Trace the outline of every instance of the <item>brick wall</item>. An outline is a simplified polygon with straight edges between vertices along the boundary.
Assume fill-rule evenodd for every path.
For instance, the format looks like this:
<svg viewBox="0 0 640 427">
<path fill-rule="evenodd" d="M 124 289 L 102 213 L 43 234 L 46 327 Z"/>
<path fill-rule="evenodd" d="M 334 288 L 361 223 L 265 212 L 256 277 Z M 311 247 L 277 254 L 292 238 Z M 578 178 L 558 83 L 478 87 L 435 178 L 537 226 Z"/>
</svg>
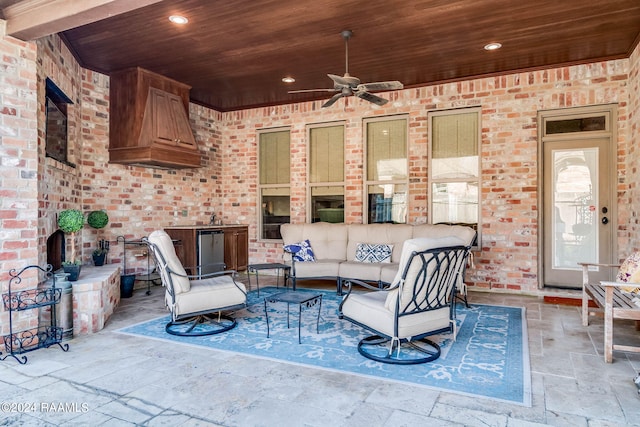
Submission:
<svg viewBox="0 0 640 427">
<path fill-rule="evenodd" d="M 79 209 L 82 196 L 80 184 L 80 169 L 79 164 L 83 147 L 81 121 L 82 100 L 80 96 L 82 77 L 82 70 L 71 54 L 58 37 L 47 37 L 37 41 L 37 66 L 38 126 L 37 130 L 38 146 L 38 169 L 40 178 L 38 182 L 38 229 L 39 265 L 46 265 L 46 239 L 57 230 L 57 213 L 64 209 Z M 45 108 L 45 78 L 50 78 L 73 103 L 67 105 L 67 164 L 45 156 L 46 117 Z M 76 233 L 76 249 L 82 246 L 82 233 Z M 68 247 L 71 236 L 65 236 Z M 71 251 L 67 247 L 67 254 Z"/>
<path fill-rule="evenodd" d="M 38 107 L 36 88 L 36 44 L 24 42 L 5 36 L 5 22 L 0 19 L 0 293 L 8 292 L 9 273 L 11 269 L 19 270 L 26 266 L 38 263 L 38 242 L 37 238 L 38 202 L 37 196 L 38 170 L 37 121 L 36 112 Z M 37 309 L 14 316 L 14 330 L 20 330 L 37 326 Z M 0 305 L 0 335 L 9 333 L 8 320 L 8 312 Z M 18 288 L 34 287 L 37 280 L 34 274 L 24 279 Z"/>
<path fill-rule="evenodd" d="M 343 99 L 330 109 L 320 109 L 321 101 L 225 113 L 223 127 L 228 134 L 229 146 L 224 151 L 223 196 L 235 202 L 229 205 L 229 212 L 257 223 L 256 167 L 256 130 L 286 126 L 291 128 L 292 158 L 292 222 L 303 222 L 305 218 L 306 124 L 340 121 L 346 122 L 347 185 L 345 216 L 347 222 L 362 222 L 363 196 L 363 149 L 362 118 L 392 115 L 408 115 L 410 126 L 410 180 L 409 223 L 427 222 L 427 111 L 482 105 L 482 196 L 483 250 L 476 258 L 476 268 L 468 272 L 473 286 L 537 293 L 538 209 L 537 205 L 538 167 L 537 114 L 539 110 L 563 108 L 594 104 L 619 103 L 618 133 L 621 150 L 627 147 L 628 84 L 629 60 L 613 61 L 466 81 L 405 90 L 390 94 L 391 102 L 381 108 L 353 98 Z M 250 233 L 251 260 L 272 260 L 280 259 L 281 250 L 278 244 L 256 242 L 257 231 L 253 228 Z M 626 185 L 623 177 L 626 166 L 622 155 L 619 161 L 620 188 L 623 192 Z M 628 241 L 625 222 L 620 227 L 621 240 Z M 624 219 L 628 206 L 620 206 L 620 216 Z"/>
<path fill-rule="evenodd" d="M 620 237 L 620 245 L 623 249 L 619 251 L 621 260 L 632 252 L 640 250 L 640 184 L 640 128 L 640 44 L 630 56 L 630 70 L 628 82 L 629 98 L 629 107 L 627 111 L 627 134 L 625 140 L 621 145 L 620 156 L 624 159 L 625 169 L 619 173 L 621 185 L 627 190 L 621 193 L 619 200 L 623 212 L 621 222 L 626 227 Z"/>
<path fill-rule="evenodd" d="M 392 101 L 382 109 L 353 98 L 343 99 L 330 109 L 320 109 L 321 101 L 222 113 L 191 104 L 190 109 L 192 127 L 203 158 L 202 169 L 165 170 L 108 164 L 109 77 L 82 69 L 55 35 L 30 44 L 4 36 L 0 38 L 1 125 L 0 130 L 0 221 L 1 225 L 0 270 L 4 290 L 8 269 L 34 263 L 44 264 L 45 238 L 56 229 L 55 214 L 66 207 L 76 207 L 86 211 L 105 208 L 111 219 L 105 230 L 83 229 L 78 239 L 84 263 L 90 263 L 90 254 L 100 237 L 111 241 L 110 262 L 122 262 L 122 248 L 116 237 L 138 238 L 167 225 L 206 223 L 212 211 L 225 221 L 250 223 L 250 262 L 280 260 L 280 244 L 257 242 L 257 171 L 256 134 L 259 129 L 290 127 L 292 146 L 292 222 L 305 221 L 306 124 L 330 122 L 345 122 L 347 181 L 346 222 L 361 222 L 363 206 L 362 193 L 363 118 L 398 114 L 408 117 L 410 129 L 410 183 L 409 222 L 427 222 L 427 111 L 468 106 L 482 106 L 482 140 L 483 248 L 470 275 L 473 286 L 537 293 L 538 244 L 537 197 L 538 176 L 536 114 L 538 110 L 618 102 L 619 243 L 621 255 L 640 245 L 638 218 L 640 207 L 637 185 L 639 122 L 639 49 L 628 59 L 612 61 L 402 90 L 388 95 Z M 44 77 L 51 77 L 74 102 L 70 128 L 72 168 L 43 157 Z M 147 262 L 130 254 L 126 264 L 130 268 L 144 269 Z M 0 322 L 6 332 L 6 313 L 0 310 Z"/>
</svg>

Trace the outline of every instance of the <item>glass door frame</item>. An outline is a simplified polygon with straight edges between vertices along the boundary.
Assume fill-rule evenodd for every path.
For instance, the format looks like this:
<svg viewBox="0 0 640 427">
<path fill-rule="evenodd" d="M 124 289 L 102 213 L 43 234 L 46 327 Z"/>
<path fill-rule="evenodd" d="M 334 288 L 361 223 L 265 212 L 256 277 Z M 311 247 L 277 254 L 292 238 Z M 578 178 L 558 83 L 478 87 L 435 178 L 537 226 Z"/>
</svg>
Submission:
<svg viewBox="0 0 640 427">
<path fill-rule="evenodd" d="M 545 183 L 544 146 L 545 142 L 556 142 L 569 141 L 581 139 L 586 141 L 592 139 L 608 139 L 608 174 L 610 199 L 607 216 L 610 228 L 609 259 L 599 259 L 599 263 L 616 263 L 618 259 L 618 247 L 617 243 L 618 227 L 618 217 L 617 168 L 617 148 L 618 144 L 617 135 L 617 103 L 591 106 L 539 111 L 537 119 L 538 139 L 538 230 L 538 288 L 542 290 L 545 286 L 545 235 L 553 230 L 546 230 L 544 218 L 545 206 Z M 547 123 L 551 121 L 568 120 L 598 117 L 605 116 L 604 129 L 550 134 L 545 132 Z M 598 207 L 598 222 L 602 219 Z"/>
</svg>

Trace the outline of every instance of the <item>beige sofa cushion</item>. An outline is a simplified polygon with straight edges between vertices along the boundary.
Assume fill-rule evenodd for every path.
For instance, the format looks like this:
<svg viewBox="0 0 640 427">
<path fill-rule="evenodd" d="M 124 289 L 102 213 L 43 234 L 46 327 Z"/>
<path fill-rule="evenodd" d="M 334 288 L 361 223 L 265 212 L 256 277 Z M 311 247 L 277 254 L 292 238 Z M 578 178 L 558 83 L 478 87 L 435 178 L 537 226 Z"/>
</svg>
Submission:
<svg viewBox="0 0 640 427">
<path fill-rule="evenodd" d="M 316 223 L 294 224 L 281 224 L 281 233 L 284 245 L 294 244 L 301 241 L 308 240 L 314 253 L 316 261 L 327 260 L 346 260 L 347 236 L 348 227 L 344 224 L 336 224 L 321 222 Z M 290 261 L 290 257 L 286 257 L 285 260 Z"/>
<path fill-rule="evenodd" d="M 461 243 L 465 246 L 469 246 L 473 243 L 476 233 L 471 227 L 457 225 L 435 224 L 422 224 L 413 226 L 413 231 L 412 238 L 434 238 L 434 239 L 452 236 L 459 237 L 465 243 Z"/>
<path fill-rule="evenodd" d="M 348 227 L 348 244 L 346 250 L 346 261 L 355 261 L 357 247 L 359 243 L 392 244 L 393 248 L 391 262 L 398 262 L 402 251 L 402 245 L 404 241 L 412 238 L 412 232 L 413 226 L 406 224 L 350 224 Z"/>
<path fill-rule="evenodd" d="M 398 271 L 399 265 L 399 261 L 398 263 L 385 264 L 381 266 L 380 273 L 380 281 L 384 283 L 391 284 L 394 280 Z"/>
<path fill-rule="evenodd" d="M 342 261 L 339 266 L 339 277 L 342 279 L 357 279 L 363 281 L 371 281 L 378 282 L 380 279 L 382 266 L 389 266 L 395 264 L 384 263 L 386 264 L 378 263 L 366 263 L 355 261 Z"/>
<path fill-rule="evenodd" d="M 317 263 L 305 262 L 296 262 L 296 271 L 291 273 L 300 278 L 327 277 L 338 277 L 346 279 L 357 279 L 367 281 L 380 281 L 386 283 L 393 283 L 397 276 L 401 275 L 398 269 L 404 241 L 414 238 L 422 238 L 437 239 L 449 237 L 459 237 L 451 243 L 443 246 L 460 245 L 467 246 L 472 244 L 476 232 L 471 227 L 459 226 L 423 224 L 419 225 L 399 224 L 363 224 L 325 223 L 321 222 L 309 224 L 282 224 L 281 232 L 285 246 L 308 239 L 315 254 Z M 364 263 L 354 261 L 358 243 L 385 244 L 393 245 L 391 263 Z M 284 253 L 285 262 L 291 263 L 291 254 Z"/>
<path fill-rule="evenodd" d="M 292 272 L 296 278 L 337 278 L 339 275 L 339 270 L 340 264 L 344 261 L 340 260 L 330 260 L 325 259 L 314 262 L 302 262 L 296 261 L 295 266 L 295 272 Z"/>
</svg>

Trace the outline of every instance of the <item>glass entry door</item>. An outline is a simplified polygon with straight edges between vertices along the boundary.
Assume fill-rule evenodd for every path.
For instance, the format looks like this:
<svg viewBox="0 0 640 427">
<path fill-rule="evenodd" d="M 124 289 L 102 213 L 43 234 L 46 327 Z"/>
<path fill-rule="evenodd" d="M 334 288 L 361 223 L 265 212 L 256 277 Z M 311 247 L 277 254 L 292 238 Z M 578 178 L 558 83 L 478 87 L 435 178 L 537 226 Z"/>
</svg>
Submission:
<svg viewBox="0 0 640 427">
<path fill-rule="evenodd" d="M 580 262 L 611 263 L 613 258 L 612 237 L 615 219 L 613 215 L 612 205 L 615 201 L 615 196 L 610 189 L 609 154 L 609 139 L 579 139 L 544 142 L 544 285 L 581 288 L 582 276 Z M 589 276 L 596 280 L 610 280 L 610 268 L 595 269 Z"/>
<path fill-rule="evenodd" d="M 613 264 L 617 261 L 616 233 L 617 229 L 617 195 L 616 180 L 617 104 L 607 104 L 543 111 L 538 111 L 538 126 L 542 172 L 540 222 L 541 230 L 539 255 L 541 259 L 539 271 L 539 286 L 544 286 L 580 289 L 582 285 L 582 268 L 579 263 Z M 615 270 L 607 267 L 593 267 L 590 272 L 590 280 L 612 280 Z"/>
</svg>

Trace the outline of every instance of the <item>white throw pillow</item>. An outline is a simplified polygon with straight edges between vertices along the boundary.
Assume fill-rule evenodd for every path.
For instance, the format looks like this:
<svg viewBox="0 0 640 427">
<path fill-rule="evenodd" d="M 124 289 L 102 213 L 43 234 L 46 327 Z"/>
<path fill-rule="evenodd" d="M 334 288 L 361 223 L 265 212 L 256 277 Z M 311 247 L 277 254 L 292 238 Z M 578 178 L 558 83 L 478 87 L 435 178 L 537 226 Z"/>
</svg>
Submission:
<svg viewBox="0 0 640 427">
<path fill-rule="evenodd" d="M 393 249 L 393 245 L 387 244 L 380 244 L 358 243 L 354 261 L 366 263 L 390 263 Z"/>
</svg>

